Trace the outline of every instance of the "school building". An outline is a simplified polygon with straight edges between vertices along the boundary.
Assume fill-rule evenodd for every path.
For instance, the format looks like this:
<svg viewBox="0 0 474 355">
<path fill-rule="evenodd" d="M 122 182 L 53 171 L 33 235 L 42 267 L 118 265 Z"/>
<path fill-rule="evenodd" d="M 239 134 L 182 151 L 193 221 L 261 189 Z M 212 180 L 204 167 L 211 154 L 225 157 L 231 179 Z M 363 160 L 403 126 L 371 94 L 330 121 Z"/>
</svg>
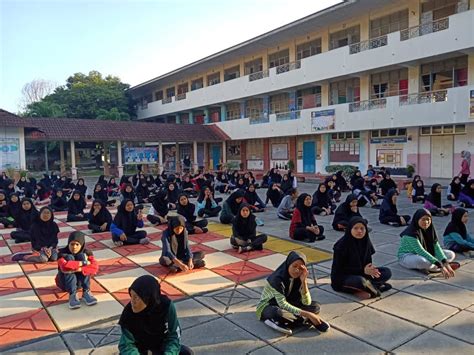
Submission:
<svg viewBox="0 0 474 355">
<path fill-rule="evenodd" d="M 417 175 L 448 178 L 459 172 L 462 150 L 474 151 L 474 0 L 350 0 L 338 4 L 133 87 L 129 90 L 138 103 L 137 114 L 139 120 L 183 125 L 183 130 L 192 130 L 201 125 L 218 127 L 229 138 L 225 145 L 217 142 L 206 145 L 206 155 L 214 168 L 221 162 L 231 162 L 252 170 L 266 170 L 275 166 L 285 167 L 291 159 L 298 174 L 326 173 L 327 165 L 356 164 L 364 171 L 369 164 L 396 168 L 414 164 Z"/>
</svg>

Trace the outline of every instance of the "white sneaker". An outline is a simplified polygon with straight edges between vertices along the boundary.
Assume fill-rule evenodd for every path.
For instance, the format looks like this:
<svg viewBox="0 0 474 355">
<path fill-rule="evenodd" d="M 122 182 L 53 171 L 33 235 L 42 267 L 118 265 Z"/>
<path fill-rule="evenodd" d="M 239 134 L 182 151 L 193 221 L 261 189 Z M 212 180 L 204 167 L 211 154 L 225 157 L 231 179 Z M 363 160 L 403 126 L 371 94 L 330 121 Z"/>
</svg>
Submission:
<svg viewBox="0 0 474 355">
<path fill-rule="evenodd" d="M 273 320 L 268 319 L 264 321 L 264 324 L 275 330 L 287 335 L 292 335 L 292 330 L 273 321 Z"/>
<path fill-rule="evenodd" d="M 117 247 L 119 247 L 123 246 L 123 242 L 121 241 L 114 241 L 114 245 Z"/>
<path fill-rule="evenodd" d="M 141 239 L 140 239 L 139 243 L 143 245 L 149 244 L 150 240 L 148 237 L 146 237 Z"/>
</svg>

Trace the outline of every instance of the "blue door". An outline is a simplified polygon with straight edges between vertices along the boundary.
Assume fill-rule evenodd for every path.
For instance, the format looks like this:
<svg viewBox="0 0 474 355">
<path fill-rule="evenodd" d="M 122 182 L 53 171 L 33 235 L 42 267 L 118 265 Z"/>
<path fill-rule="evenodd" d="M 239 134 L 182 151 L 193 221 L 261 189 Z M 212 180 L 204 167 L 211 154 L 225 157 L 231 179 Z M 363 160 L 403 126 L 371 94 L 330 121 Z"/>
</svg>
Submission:
<svg viewBox="0 0 474 355">
<path fill-rule="evenodd" d="M 212 151 L 213 169 L 216 170 L 217 170 L 220 162 L 221 156 L 221 147 L 218 145 L 213 145 L 212 147 Z"/>
<path fill-rule="evenodd" d="M 316 149 L 315 142 L 313 141 L 305 141 L 307 142 L 303 142 L 303 172 L 306 173 L 315 173 L 315 155 Z"/>
</svg>

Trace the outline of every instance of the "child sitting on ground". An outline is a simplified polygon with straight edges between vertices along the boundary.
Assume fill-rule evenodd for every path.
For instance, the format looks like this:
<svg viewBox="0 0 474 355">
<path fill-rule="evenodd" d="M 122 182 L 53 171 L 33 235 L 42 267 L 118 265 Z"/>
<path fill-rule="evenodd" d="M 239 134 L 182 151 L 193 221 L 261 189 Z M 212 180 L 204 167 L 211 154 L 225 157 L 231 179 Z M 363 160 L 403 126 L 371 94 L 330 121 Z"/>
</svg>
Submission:
<svg viewBox="0 0 474 355">
<path fill-rule="evenodd" d="M 230 239 L 231 245 L 241 253 L 247 252 L 253 250 L 263 250 L 263 245 L 267 240 L 266 234 L 257 234 L 257 225 L 255 216 L 253 214 L 249 205 L 242 204 L 237 215 L 232 222 L 232 235 Z"/>
<path fill-rule="evenodd" d="M 95 200 L 92 205 L 90 211 L 88 215 L 88 223 L 89 221 L 88 228 L 94 233 L 101 233 L 106 231 L 110 231 L 110 227 L 112 222 L 112 217 L 106 206 L 104 202 L 100 200 Z"/>
<path fill-rule="evenodd" d="M 197 215 L 200 217 L 217 217 L 222 209 L 215 200 L 211 190 L 207 185 L 200 190 L 199 196 L 197 200 Z"/>
<path fill-rule="evenodd" d="M 68 207 L 67 222 L 83 221 L 87 221 L 87 216 L 84 212 L 84 208 L 86 207 L 86 203 L 85 198 L 79 190 L 75 190 L 72 195 L 72 196 L 68 202 Z"/>
<path fill-rule="evenodd" d="M 432 185 L 430 194 L 426 198 L 424 205 L 424 208 L 430 211 L 431 214 L 437 216 L 445 216 L 449 214 L 451 209 L 452 205 L 442 205 L 442 198 L 441 193 L 442 189 L 440 184 L 436 183 Z"/>
<path fill-rule="evenodd" d="M 197 219 L 195 208 L 194 204 L 190 202 L 186 194 L 181 193 L 178 200 L 177 213 L 182 216 L 185 220 L 185 226 L 189 234 L 200 234 L 205 233 L 209 230 L 205 227 L 207 227 L 208 223 L 207 219 L 203 218 Z"/>
<path fill-rule="evenodd" d="M 135 203 L 131 200 L 125 199 L 119 206 L 112 224 L 110 228 L 113 242 L 117 246 L 136 244 L 148 244 L 149 240 L 147 237 L 147 232 L 143 230 L 138 231 L 135 229 L 144 227 L 142 209 L 135 210 Z"/>
<path fill-rule="evenodd" d="M 318 225 L 314 216 L 311 210 L 312 198 L 310 194 L 303 193 L 297 198 L 296 207 L 290 223 L 289 234 L 290 238 L 296 240 L 306 240 L 310 242 L 319 241 L 325 239 L 324 232 L 324 228 L 322 225 Z"/>
<path fill-rule="evenodd" d="M 467 228 L 468 216 L 468 211 L 462 208 L 458 208 L 452 213 L 452 218 L 445 230 L 443 238 L 445 247 L 451 251 L 461 253 L 465 252 L 474 251 L 474 236 L 467 232 Z"/>
<path fill-rule="evenodd" d="M 298 196 L 298 192 L 296 188 L 292 188 L 288 190 L 288 195 L 284 196 L 280 203 L 277 210 L 277 214 L 278 218 L 285 220 L 291 220 L 292 217 L 294 212 L 295 207 L 295 203 Z"/>
<path fill-rule="evenodd" d="M 404 226 L 408 223 L 411 217 L 408 215 L 398 215 L 397 202 L 398 197 L 398 193 L 396 189 L 391 189 L 385 196 L 380 209 L 379 215 L 379 219 L 380 223 L 390 225 L 395 227 Z"/>
</svg>

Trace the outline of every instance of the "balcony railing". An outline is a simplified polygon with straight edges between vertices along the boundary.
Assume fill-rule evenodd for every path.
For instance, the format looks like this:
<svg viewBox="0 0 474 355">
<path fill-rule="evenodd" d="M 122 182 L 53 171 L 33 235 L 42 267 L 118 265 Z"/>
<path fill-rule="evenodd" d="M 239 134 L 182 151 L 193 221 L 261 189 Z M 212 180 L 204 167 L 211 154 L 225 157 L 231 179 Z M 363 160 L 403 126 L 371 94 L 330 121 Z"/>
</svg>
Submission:
<svg viewBox="0 0 474 355">
<path fill-rule="evenodd" d="M 267 114 L 266 116 L 252 117 L 249 118 L 249 122 L 252 126 L 252 124 L 257 124 L 268 123 L 269 121 L 269 117 Z"/>
<path fill-rule="evenodd" d="M 377 99 L 365 100 L 366 101 L 353 102 L 349 104 L 349 112 L 356 112 L 372 110 L 377 109 L 381 109 L 386 107 L 386 98 L 375 98 Z"/>
<path fill-rule="evenodd" d="M 432 33 L 448 29 L 449 27 L 449 16 L 432 22 L 425 23 L 400 31 L 400 40 L 403 41 L 421 36 Z"/>
<path fill-rule="evenodd" d="M 299 60 L 297 61 L 296 61 L 284 64 L 276 67 L 276 74 L 280 74 L 283 73 L 297 69 L 300 69 L 301 67 L 301 61 Z"/>
<path fill-rule="evenodd" d="M 299 119 L 301 116 L 301 111 L 297 110 L 293 111 L 287 112 L 276 113 L 276 121 L 284 121 L 288 120 Z"/>
<path fill-rule="evenodd" d="M 249 75 L 249 82 L 262 79 L 269 76 L 269 70 L 265 70 L 257 72 L 250 74 Z"/>
<path fill-rule="evenodd" d="M 385 46 L 388 44 L 388 39 L 387 35 L 386 35 L 374 38 L 357 43 L 351 44 L 349 47 L 349 54 L 355 54 L 360 52 Z"/>
<path fill-rule="evenodd" d="M 184 93 L 178 94 L 176 97 L 176 99 L 177 101 L 186 99 L 186 92 Z"/>
<path fill-rule="evenodd" d="M 437 91 L 425 92 L 405 95 L 399 96 L 399 105 L 401 106 L 419 104 L 430 103 L 443 102 L 448 100 L 448 90 L 439 90 Z"/>
<path fill-rule="evenodd" d="M 162 100 L 162 104 L 167 104 L 172 102 L 172 97 L 166 97 L 168 98 L 163 98 Z"/>
</svg>

